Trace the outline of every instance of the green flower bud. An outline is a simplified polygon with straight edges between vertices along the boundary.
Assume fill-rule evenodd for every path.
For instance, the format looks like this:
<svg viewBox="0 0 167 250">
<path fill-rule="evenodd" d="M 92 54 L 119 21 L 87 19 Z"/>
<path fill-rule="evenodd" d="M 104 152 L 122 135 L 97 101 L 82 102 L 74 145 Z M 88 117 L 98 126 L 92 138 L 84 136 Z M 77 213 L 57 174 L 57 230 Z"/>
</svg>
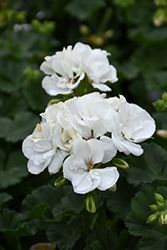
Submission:
<svg viewBox="0 0 167 250">
<path fill-rule="evenodd" d="M 165 101 L 167 101 L 167 93 L 165 91 L 162 96 L 162 100 Z"/>
<path fill-rule="evenodd" d="M 154 193 L 156 201 L 161 202 L 161 203 L 165 201 L 164 200 L 163 196 L 157 193 Z"/>
<path fill-rule="evenodd" d="M 64 186 L 62 185 L 66 184 L 67 180 L 64 178 L 62 177 L 64 176 L 59 176 L 61 177 L 58 177 L 54 184 L 54 186 L 58 186 L 56 187 L 60 186 Z"/>
<path fill-rule="evenodd" d="M 147 223 L 151 223 L 155 221 L 159 218 L 160 212 L 157 212 L 149 216 L 146 222 Z"/>
<path fill-rule="evenodd" d="M 89 194 L 86 198 L 86 204 L 85 202 L 86 206 L 86 210 L 89 212 L 94 213 L 96 212 L 97 204 L 96 206 L 96 201 L 94 197 L 94 196 Z"/>
<path fill-rule="evenodd" d="M 157 211 L 158 210 L 158 206 L 154 204 L 152 205 L 150 205 L 150 207 L 153 211 Z"/>
<path fill-rule="evenodd" d="M 113 186 L 108 189 L 110 191 L 116 191 L 117 187 L 115 183 Z"/>
<path fill-rule="evenodd" d="M 47 107 L 59 102 L 60 102 L 60 99 L 56 98 L 51 100 L 50 100 L 48 104 L 47 103 Z"/>
<path fill-rule="evenodd" d="M 26 67 L 23 72 L 23 74 L 27 79 L 31 81 L 36 80 L 38 79 L 39 75 L 39 70 L 33 70 L 29 67 Z"/>
<path fill-rule="evenodd" d="M 79 29 L 80 33 L 84 36 L 86 36 L 90 34 L 90 28 L 87 26 L 83 24 L 79 27 Z"/>
<path fill-rule="evenodd" d="M 153 17 L 153 21 L 156 27 L 157 25 L 158 27 L 162 25 L 162 24 L 166 22 L 166 12 L 164 8 L 159 8 L 155 13 Z"/>
<path fill-rule="evenodd" d="M 129 166 L 127 162 L 122 159 L 118 158 L 114 158 L 111 162 L 113 162 L 111 163 L 117 167 L 124 169 L 130 168 L 129 167 Z"/>
<path fill-rule="evenodd" d="M 157 201 L 158 208 L 161 210 L 165 210 L 167 207 L 165 204 L 166 203 L 164 203 Z"/>
</svg>

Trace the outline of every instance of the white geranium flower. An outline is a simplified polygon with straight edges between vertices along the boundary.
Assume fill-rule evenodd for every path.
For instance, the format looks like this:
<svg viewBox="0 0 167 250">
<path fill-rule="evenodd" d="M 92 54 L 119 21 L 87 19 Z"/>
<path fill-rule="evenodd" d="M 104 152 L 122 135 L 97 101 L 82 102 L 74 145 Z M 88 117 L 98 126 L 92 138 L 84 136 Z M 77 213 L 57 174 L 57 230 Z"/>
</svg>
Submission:
<svg viewBox="0 0 167 250">
<path fill-rule="evenodd" d="M 54 55 L 45 57 L 45 61 L 41 65 L 40 69 L 46 74 L 49 75 L 44 78 L 42 82 L 42 86 L 49 95 L 66 94 L 72 93 L 75 88 L 80 84 L 81 80 L 83 80 L 86 74 L 93 88 L 97 88 L 103 91 L 108 91 L 112 90 L 105 84 L 108 80 L 112 83 L 116 82 L 118 79 L 116 75 L 116 71 L 115 67 L 109 64 L 107 57 L 110 54 L 100 49 L 93 49 L 88 45 L 78 42 L 72 50 L 72 46 L 67 46 L 69 47 L 63 49 L 63 51 L 58 52 Z"/>
<path fill-rule="evenodd" d="M 114 117 L 118 116 L 118 114 L 110 104 L 105 101 L 104 96 L 96 92 L 89 94 L 76 98 L 75 97 L 72 101 L 69 107 L 69 109 L 67 109 L 60 113 L 59 114 L 57 119 L 63 128 L 67 128 L 75 131 L 80 134 L 83 138 L 87 139 L 92 138 L 96 138 L 100 136 L 105 134 L 107 131 L 105 124 L 108 123 L 108 118 L 112 119 L 113 123 L 116 118 Z"/>
<path fill-rule="evenodd" d="M 48 169 L 50 173 L 54 173 L 58 172 L 66 155 L 67 155 L 65 152 L 61 151 L 54 145 L 52 140 L 53 136 L 53 132 L 51 127 L 49 123 L 45 123 L 41 124 L 37 124 L 37 125 L 33 133 L 26 138 L 23 142 L 22 149 L 25 156 L 29 159 L 28 164 L 28 171 L 33 174 L 38 174 L 48 167 Z"/>
<path fill-rule="evenodd" d="M 96 168 L 96 164 L 101 163 L 103 159 L 105 154 L 102 142 L 95 139 L 91 139 L 87 141 L 82 140 L 74 147 L 73 152 L 74 154 L 70 156 L 64 161 L 63 168 L 63 174 L 65 178 L 71 181 L 75 192 L 80 194 L 84 194 L 89 192 L 97 188 L 103 191 L 113 186 L 117 181 L 119 177 L 119 174 L 116 167 L 109 167 L 101 169 Z"/>
<path fill-rule="evenodd" d="M 147 111 L 146 111 L 140 107 L 134 104 L 130 104 L 126 102 L 124 102 L 120 104 L 120 108 L 118 112 L 118 119 L 112 132 L 112 139 L 115 146 L 120 152 L 124 152 L 125 154 L 129 154 L 131 153 L 137 156 L 141 155 L 143 152 L 143 150 L 140 145 L 136 144 L 144 141 L 152 136 L 155 131 L 155 123 L 151 116 L 149 115 Z"/>
<path fill-rule="evenodd" d="M 119 99 L 118 97 L 111 97 L 106 99 L 107 102 L 112 105 L 112 106 L 117 112 L 119 110 L 120 106 L 120 105 L 122 102 L 126 102 L 126 100 L 124 96 L 123 95 L 119 95 Z"/>
<path fill-rule="evenodd" d="M 74 131 L 69 129 L 65 129 L 60 126 L 57 121 L 55 128 L 53 139 L 57 146 L 57 147 L 66 152 L 70 154 L 72 152 L 73 146 L 77 144 L 82 138 L 78 133 Z"/>
</svg>

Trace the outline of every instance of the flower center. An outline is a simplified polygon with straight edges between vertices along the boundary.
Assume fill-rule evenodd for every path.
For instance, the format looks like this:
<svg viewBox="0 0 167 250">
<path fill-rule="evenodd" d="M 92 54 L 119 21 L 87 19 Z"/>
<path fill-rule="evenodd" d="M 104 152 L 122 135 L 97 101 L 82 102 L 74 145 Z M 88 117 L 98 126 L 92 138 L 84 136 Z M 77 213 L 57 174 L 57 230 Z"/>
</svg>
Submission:
<svg viewBox="0 0 167 250">
<path fill-rule="evenodd" d="M 94 169 L 93 168 L 94 166 L 90 161 L 88 165 L 88 170 Z"/>
</svg>

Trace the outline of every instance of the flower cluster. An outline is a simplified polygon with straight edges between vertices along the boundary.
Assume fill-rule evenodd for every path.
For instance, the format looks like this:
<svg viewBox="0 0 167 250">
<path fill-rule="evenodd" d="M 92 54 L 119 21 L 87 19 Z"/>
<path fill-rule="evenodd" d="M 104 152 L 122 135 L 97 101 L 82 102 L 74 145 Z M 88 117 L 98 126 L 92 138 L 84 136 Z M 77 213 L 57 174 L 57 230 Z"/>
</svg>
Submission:
<svg viewBox="0 0 167 250">
<path fill-rule="evenodd" d="M 60 94 L 68 94 L 72 93 L 75 88 L 77 88 L 83 79 L 87 78 L 89 83 L 94 87 L 102 91 L 110 91 L 111 89 L 105 84 L 108 80 L 112 83 L 117 81 L 116 71 L 115 67 L 109 64 L 107 57 L 110 53 L 100 49 L 93 49 L 88 45 L 83 44 L 78 42 L 72 50 L 72 46 L 68 46 L 66 50 L 64 47 L 63 51 L 59 52 L 52 56 L 46 56 L 45 59 L 40 68 L 47 75 L 42 82 L 42 86 L 48 94 L 54 96 Z"/>
<path fill-rule="evenodd" d="M 60 102 L 47 107 L 44 113 L 41 114 L 42 119 L 41 123 L 37 125 L 33 133 L 26 138 L 23 143 L 23 153 L 29 159 L 28 164 L 28 171 L 34 174 L 38 174 L 48 167 L 48 171 L 53 174 L 57 173 L 62 166 L 63 177 L 71 182 L 76 193 L 85 194 L 97 188 L 103 191 L 115 185 L 119 177 L 119 173 L 116 167 L 109 163 L 115 157 L 118 151 L 127 154 L 131 153 L 138 156 L 144 152 L 139 143 L 151 137 L 155 130 L 155 122 L 145 110 L 134 104 L 129 104 L 123 96 L 106 98 L 105 94 L 101 94 L 97 92 L 94 92 L 80 97 L 74 97 L 64 102 Z"/>
</svg>

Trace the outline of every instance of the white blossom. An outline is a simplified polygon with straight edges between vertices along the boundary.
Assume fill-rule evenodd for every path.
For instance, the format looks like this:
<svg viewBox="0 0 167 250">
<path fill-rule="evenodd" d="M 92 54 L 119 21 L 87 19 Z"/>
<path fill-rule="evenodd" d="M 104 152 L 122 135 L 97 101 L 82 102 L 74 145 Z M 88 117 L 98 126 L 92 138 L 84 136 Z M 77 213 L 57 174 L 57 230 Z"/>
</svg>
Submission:
<svg viewBox="0 0 167 250">
<path fill-rule="evenodd" d="M 93 49 L 88 45 L 78 42 L 72 50 L 72 46 L 68 46 L 66 50 L 64 47 L 62 51 L 56 52 L 56 54 L 52 56 L 46 56 L 44 61 L 41 65 L 40 69 L 49 76 L 44 77 L 42 82 L 42 86 L 49 95 L 68 94 L 72 93 L 74 89 L 78 86 L 85 76 L 88 76 L 89 82 L 94 88 L 98 88 L 102 91 L 109 91 L 112 89 L 105 84 L 108 81 L 112 83 L 116 82 L 118 79 L 116 75 L 117 74 L 116 70 L 114 66 L 110 65 L 107 56 L 111 54 L 106 52 L 100 49 Z"/>
<path fill-rule="evenodd" d="M 65 178 L 71 181 L 75 192 L 77 193 L 84 194 L 92 191 L 97 188 L 103 191 L 113 186 L 117 181 L 119 177 L 119 174 L 116 168 L 117 167 L 96 168 L 96 164 L 101 163 L 103 159 L 105 154 L 102 142 L 96 139 L 91 139 L 87 141 L 82 140 L 75 146 L 73 151 L 73 155 L 70 156 L 64 161 L 63 168 L 64 179 Z"/>
<path fill-rule="evenodd" d="M 153 119 L 148 113 L 147 111 L 138 106 L 134 104 L 130 104 L 126 102 L 124 102 L 120 104 L 120 108 L 118 112 L 118 119 L 116 123 L 112 132 L 112 136 L 113 142 L 115 146 L 120 152 L 124 152 L 125 154 L 129 154 L 131 153 L 137 156 L 141 155 L 143 152 L 143 150 L 140 145 L 136 144 L 144 141 L 152 136 L 155 131 L 155 123 Z"/>
</svg>

